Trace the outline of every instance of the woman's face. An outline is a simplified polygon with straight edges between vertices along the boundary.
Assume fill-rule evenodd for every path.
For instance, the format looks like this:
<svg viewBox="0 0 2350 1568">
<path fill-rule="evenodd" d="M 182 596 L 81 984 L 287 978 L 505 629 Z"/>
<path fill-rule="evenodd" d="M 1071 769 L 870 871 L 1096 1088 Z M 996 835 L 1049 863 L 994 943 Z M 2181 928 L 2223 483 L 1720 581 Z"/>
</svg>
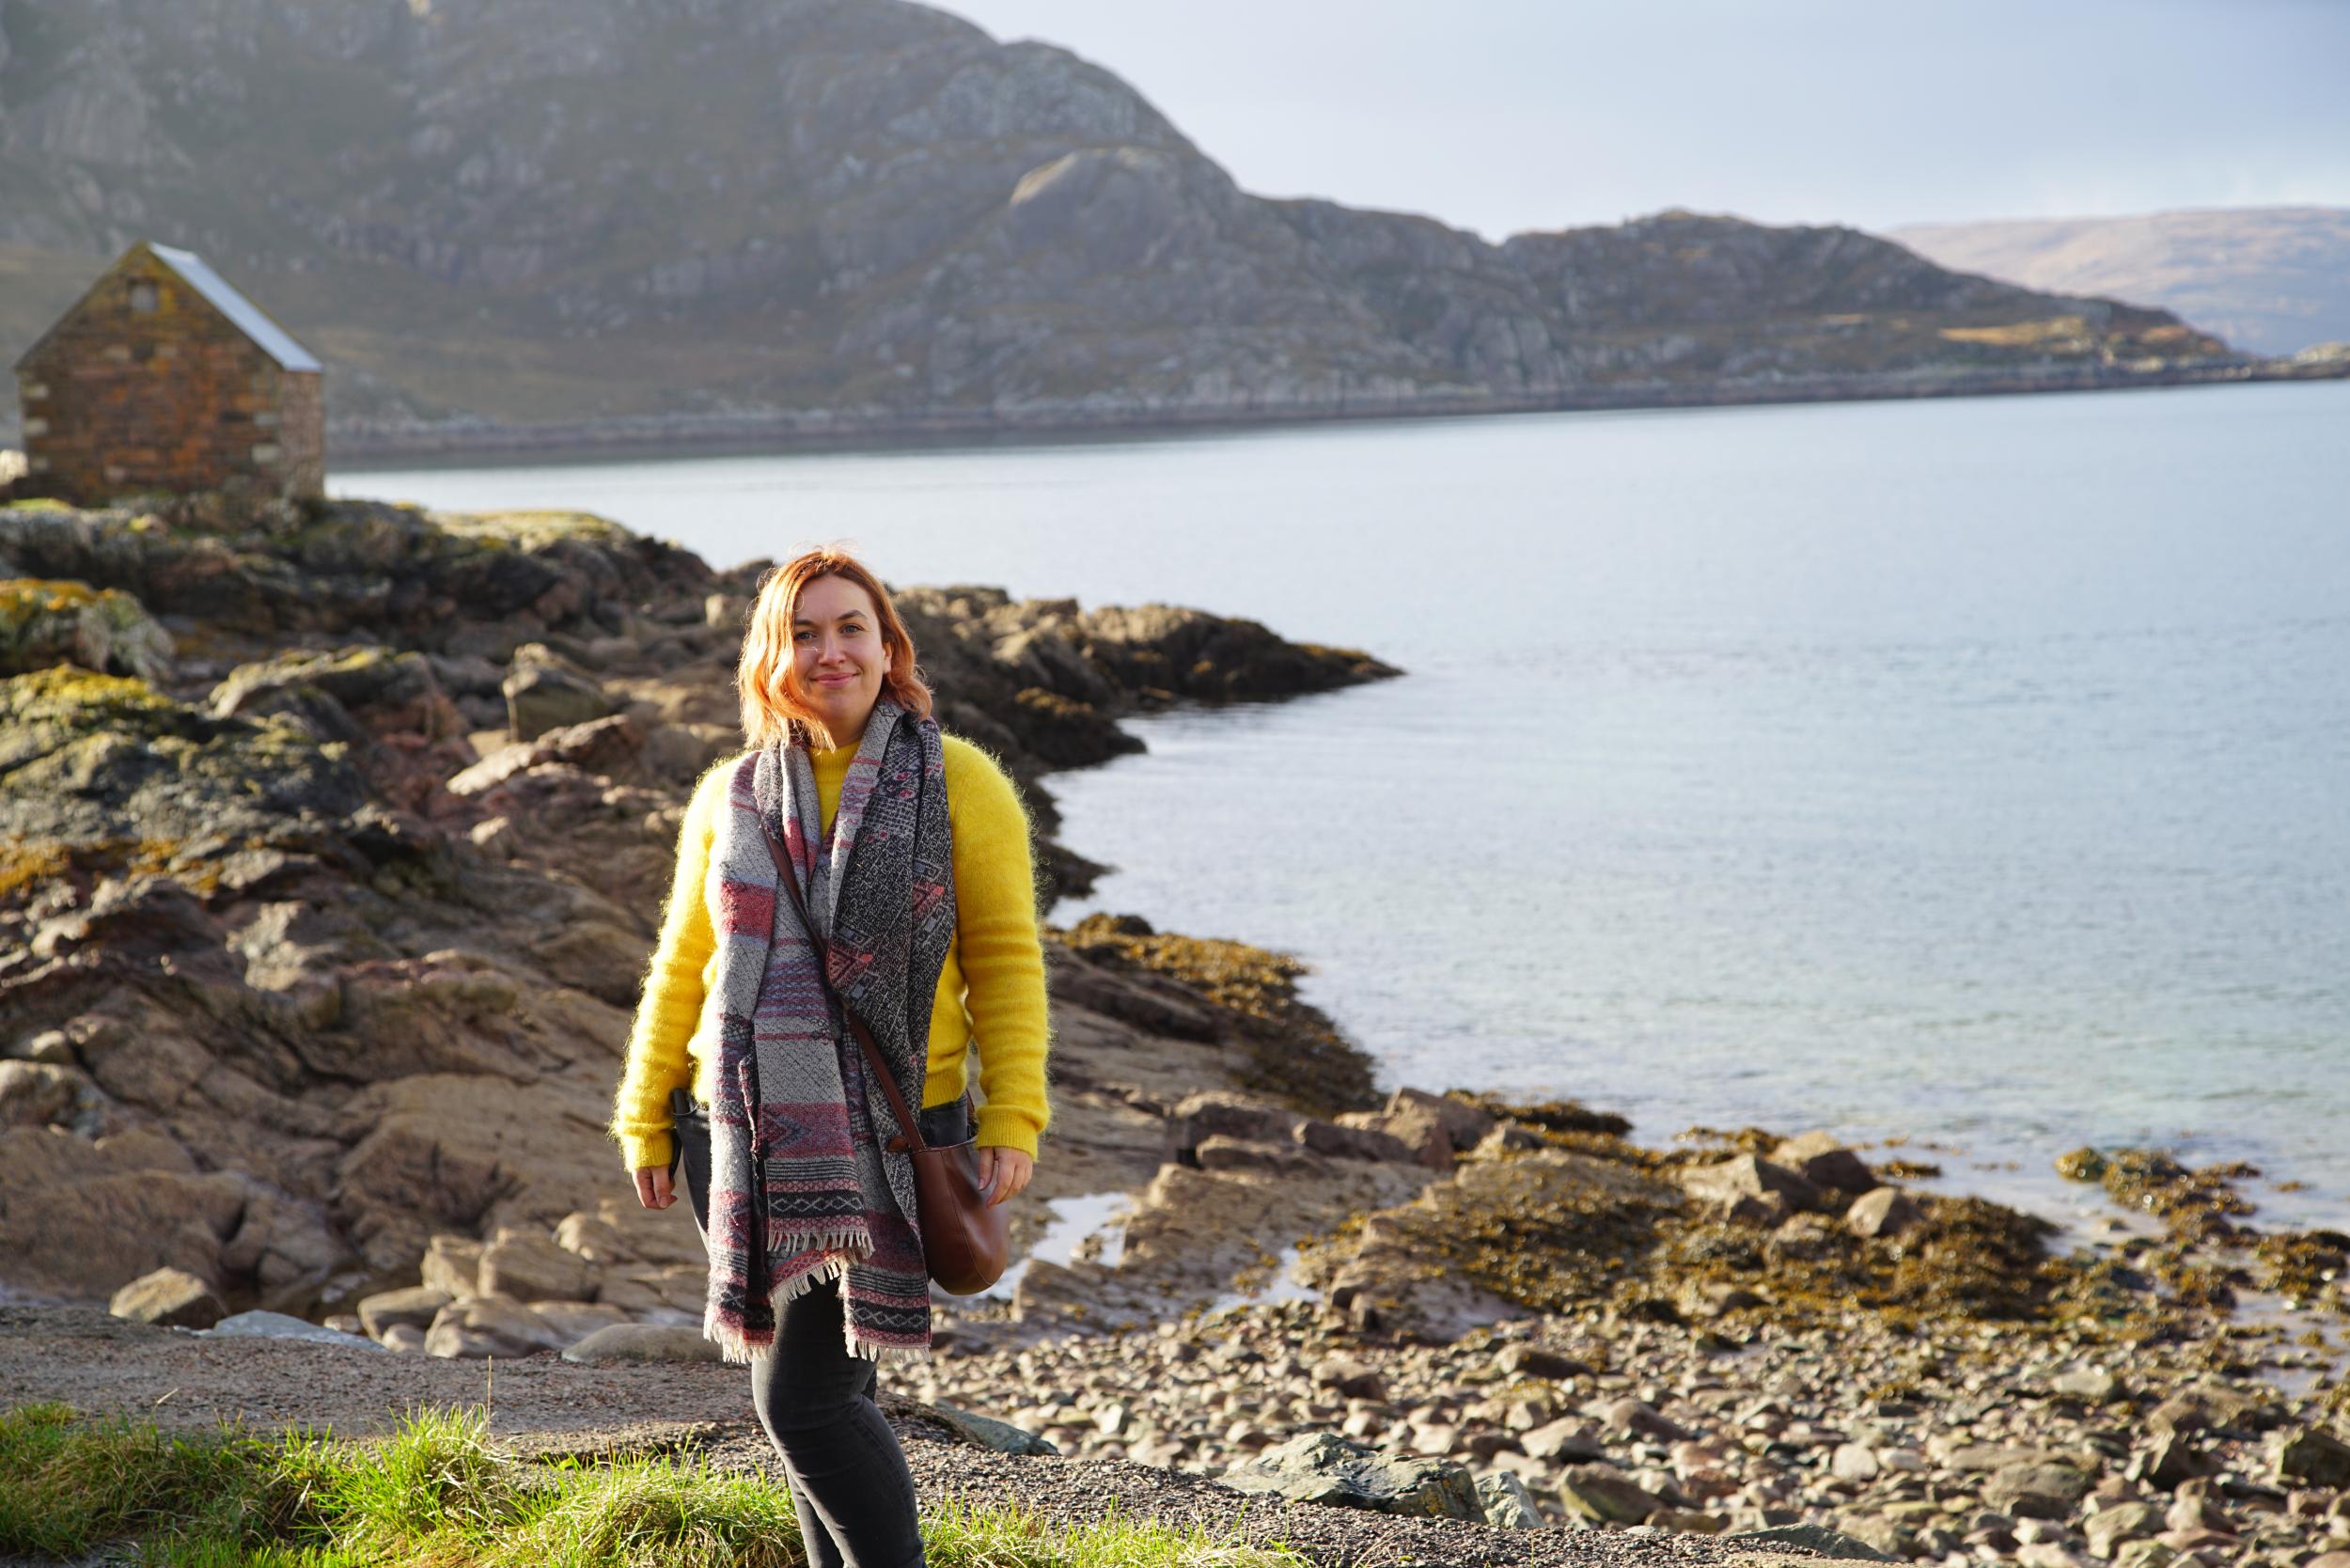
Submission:
<svg viewBox="0 0 2350 1568">
<path fill-rule="evenodd" d="M 870 597 L 862 588 L 843 576 L 826 575 L 807 583 L 800 591 L 792 627 L 794 684 L 809 707 L 821 717 L 837 745 L 847 745 L 858 739 L 881 691 L 889 663 Z"/>
</svg>

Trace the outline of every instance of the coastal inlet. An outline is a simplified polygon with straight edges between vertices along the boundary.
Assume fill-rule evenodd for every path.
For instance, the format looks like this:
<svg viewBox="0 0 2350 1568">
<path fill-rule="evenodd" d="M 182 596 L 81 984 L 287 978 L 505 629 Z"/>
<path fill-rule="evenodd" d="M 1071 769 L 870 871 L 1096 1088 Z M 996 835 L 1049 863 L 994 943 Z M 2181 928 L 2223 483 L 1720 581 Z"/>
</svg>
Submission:
<svg viewBox="0 0 2350 1568">
<path fill-rule="evenodd" d="M 1815 1133 L 1720 1129 L 1646 1147 L 1604 1105 L 1376 1086 L 1369 1058 L 1298 995 L 1292 959 L 1101 912 L 1050 934 L 1055 1121 L 1014 1233 L 1023 1251 L 1086 1203 L 1122 1212 L 1112 1232 L 1057 1233 L 1001 1298 L 942 1299 L 938 1356 L 894 1375 L 897 1419 L 1027 1455 L 1115 1458 L 1288 1497 L 1463 1519 L 1485 1529 L 1740 1533 L 1944 1562 L 2310 1565 L 2350 1547 L 2350 1466 L 2338 1371 L 2349 1237 L 2259 1227 L 2234 1173 L 2127 1150 L 2084 1151 L 2067 1171 L 2112 1195 L 2114 1231 L 2065 1250 L 2028 1214 L 1925 1185 L 1933 1170 Z M 557 1401 L 611 1358 L 703 1357 L 700 1249 L 683 1215 L 637 1208 L 602 1129 L 686 792 L 734 744 L 728 675 L 759 561 L 727 571 L 591 516 L 448 513 L 352 501 L 243 510 L 198 496 L 143 511 L 0 509 L 0 1221 L 12 1295 L 209 1331 L 332 1330 L 388 1365 L 561 1355 L 536 1387 Z M 947 726 L 996 751 L 1028 789 L 1054 890 L 1083 890 L 1099 870 L 1058 842 L 1044 776 L 1130 750 L 1120 716 L 1182 703 L 1277 698 L 1393 675 L 1369 653 L 1289 643 L 1257 623 L 1156 606 L 1096 610 L 973 588 L 901 592 Z M 95 1411 L 139 1394 L 71 1350 L 111 1342 L 13 1308 L 0 1348 L 13 1399 L 65 1398 Z M 192 1373 L 172 1419 L 332 1403 L 332 1388 L 277 1388 L 248 1367 L 231 1388 Z"/>
</svg>

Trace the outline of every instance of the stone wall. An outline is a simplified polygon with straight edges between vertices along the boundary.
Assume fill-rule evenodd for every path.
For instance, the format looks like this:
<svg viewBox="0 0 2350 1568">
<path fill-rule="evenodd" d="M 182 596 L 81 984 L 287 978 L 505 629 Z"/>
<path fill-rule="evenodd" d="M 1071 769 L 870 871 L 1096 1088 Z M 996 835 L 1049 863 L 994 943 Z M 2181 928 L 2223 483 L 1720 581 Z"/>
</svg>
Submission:
<svg viewBox="0 0 2350 1568">
<path fill-rule="evenodd" d="M 270 493 L 316 495 L 323 490 L 323 441 L 319 373 L 287 371 L 172 271 L 140 248 L 117 264 L 20 364 L 18 372 L 29 476 L 23 490 L 87 505 L 143 491 L 194 492 L 249 486 Z"/>
</svg>

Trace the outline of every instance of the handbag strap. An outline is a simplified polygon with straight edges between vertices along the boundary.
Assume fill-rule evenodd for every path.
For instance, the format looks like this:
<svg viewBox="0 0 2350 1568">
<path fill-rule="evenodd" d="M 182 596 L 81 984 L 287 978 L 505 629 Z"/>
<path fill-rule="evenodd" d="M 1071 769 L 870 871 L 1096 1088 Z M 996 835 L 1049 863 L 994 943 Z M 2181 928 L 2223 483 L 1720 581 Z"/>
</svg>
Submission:
<svg viewBox="0 0 2350 1568">
<path fill-rule="evenodd" d="M 837 1002 L 852 1034 L 862 1048 L 873 1078 L 879 1082 L 904 1136 L 889 1140 L 887 1147 L 894 1151 L 927 1149 L 916 1120 L 889 1072 L 869 1027 L 834 990 L 829 978 L 825 944 L 817 937 L 800 885 L 762 811 L 760 816 L 761 833 L 775 864 L 778 883 L 786 888 L 811 943 L 818 948 L 820 980 L 828 997 Z"/>
</svg>

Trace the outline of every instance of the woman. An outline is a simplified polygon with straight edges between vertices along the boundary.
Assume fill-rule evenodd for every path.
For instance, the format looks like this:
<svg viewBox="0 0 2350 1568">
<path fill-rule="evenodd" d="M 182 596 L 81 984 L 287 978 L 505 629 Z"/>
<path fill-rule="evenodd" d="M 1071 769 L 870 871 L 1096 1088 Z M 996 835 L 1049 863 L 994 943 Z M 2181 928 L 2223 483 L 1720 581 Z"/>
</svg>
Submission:
<svg viewBox="0 0 2350 1568">
<path fill-rule="evenodd" d="M 709 1121 L 709 1171 L 685 1170 L 712 1265 L 704 1332 L 751 1368 L 755 1410 L 782 1458 L 810 1561 L 818 1568 L 896 1568 L 923 1561 L 912 1481 L 902 1451 L 874 1402 L 879 1358 L 929 1349 L 929 1288 L 913 1215 L 912 1164 L 861 1050 L 840 1023 L 822 979 L 868 1024 L 931 1144 L 973 1138 L 964 1059 L 976 1039 L 985 1104 L 977 1113 L 978 1175 L 991 1203 L 1025 1188 L 1048 1115 L 1044 1073 L 1047 1012 L 1026 820 L 1014 787 L 989 756 L 936 726 L 909 636 L 879 579 L 848 554 L 819 549 L 763 576 L 737 670 L 747 749 L 699 779 L 680 830 L 675 878 L 633 1030 L 612 1125 L 644 1207 L 674 1202 L 672 1089 L 686 1085 Z M 798 882 L 813 933 L 777 878 Z"/>
</svg>

